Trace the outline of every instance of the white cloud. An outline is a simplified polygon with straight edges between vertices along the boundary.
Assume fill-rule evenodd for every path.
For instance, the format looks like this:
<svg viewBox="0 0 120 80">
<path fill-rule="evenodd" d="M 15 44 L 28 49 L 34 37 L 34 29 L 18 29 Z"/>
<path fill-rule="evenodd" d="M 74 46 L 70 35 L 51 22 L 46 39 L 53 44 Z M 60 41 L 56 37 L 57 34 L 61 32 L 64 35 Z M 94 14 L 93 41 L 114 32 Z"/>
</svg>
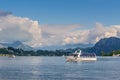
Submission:
<svg viewBox="0 0 120 80">
<path fill-rule="evenodd" d="M 96 23 L 95 27 L 91 29 L 89 29 L 83 30 L 81 27 L 81 25 L 76 25 L 78 26 L 74 25 L 75 26 L 68 25 L 64 26 L 66 25 L 46 25 L 42 26 L 43 35 L 44 39 L 45 39 L 43 43 L 45 44 L 43 45 L 61 45 L 75 43 L 85 43 L 83 44 L 93 43 L 93 44 L 100 40 L 101 38 L 112 37 L 120 37 L 120 25 L 117 25 L 105 26 L 99 23 Z"/>
<path fill-rule="evenodd" d="M 103 26 L 103 25 L 99 23 L 100 24 L 97 23 L 95 28 L 88 30 L 90 31 L 88 39 L 88 43 L 90 40 L 91 43 L 95 43 L 101 39 L 102 38 L 115 37 L 120 37 L 118 34 L 120 32 L 119 28 L 120 30 L 120 25 L 117 25 L 117 29 L 114 25 L 108 26 Z"/>
<path fill-rule="evenodd" d="M 70 43 L 66 40 L 66 36 L 70 34 L 71 34 L 71 32 L 77 31 L 75 30 L 81 28 L 81 25 L 77 24 L 72 24 L 70 25 L 43 25 L 41 26 L 42 32 L 42 38 L 44 39 L 42 43 L 45 45 L 49 46 L 52 45 L 63 45 L 67 43 Z"/>
<path fill-rule="evenodd" d="M 41 44 L 41 30 L 37 21 L 30 20 L 29 18 L 23 17 L 19 17 L 11 15 L 6 15 L 8 16 L 1 16 L 0 19 L 0 40 L 6 42 L 11 42 L 16 41 L 18 40 L 26 43 L 32 46 L 37 46 Z"/>
<path fill-rule="evenodd" d="M 86 43 L 86 41 L 88 37 L 89 31 L 87 30 L 77 30 L 73 32 L 69 32 L 71 33 L 66 35 L 65 36 L 63 40 L 64 44 L 69 43 Z"/>
<path fill-rule="evenodd" d="M 41 27 L 43 31 L 43 32 L 53 34 L 67 34 L 71 31 L 73 31 L 77 29 L 82 27 L 82 26 L 78 24 L 64 25 L 54 25 L 48 24 L 50 25 L 47 24 L 45 25 L 41 25 Z"/>
</svg>

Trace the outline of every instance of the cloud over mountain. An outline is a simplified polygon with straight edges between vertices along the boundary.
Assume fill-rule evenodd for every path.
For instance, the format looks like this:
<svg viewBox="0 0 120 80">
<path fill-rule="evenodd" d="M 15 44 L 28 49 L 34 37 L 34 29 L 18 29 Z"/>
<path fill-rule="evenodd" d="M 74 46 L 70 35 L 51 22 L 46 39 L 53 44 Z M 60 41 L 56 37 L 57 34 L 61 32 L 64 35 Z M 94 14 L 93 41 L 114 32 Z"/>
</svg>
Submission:
<svg viewBox="0 0 120 80">
<path fill-rule="evenodd" d="M 83 29 L 85 30 L 82 29 L 81 25 L 65 25 L 67 26 L 63 25 L 44 25 L 41 27 L 43 32 L 43 36 L 45 40 L 44 41 L 45 45 L 61 45 L 74 43 L 72 44 L 77 43 L 85 43 L 83 44 L 93 43 L 93 44 L 100 40 L 101 38 L 114 37 L 112 36 L 116 37 L 120 37 L 120 25 L 117 25 L 105 26 L 99 23 L 96 23 L 95 27 L 94 27 L 91 29 L 85 29 L 87 30 Z"/>
<path fill-rule="evenodd" d="M 89 34 L 88 39 L 90 42 L 95 43 L 101 39 L 102 38 L 115 37 L 120 37 L 119 33 L 120 35 L 120 25 L 116 25 L 106 26 L 101 25 L 103 24 L 97 23 L 96 22 L 96 27 L 94 28 L 89 30 Z"/>
</svg>

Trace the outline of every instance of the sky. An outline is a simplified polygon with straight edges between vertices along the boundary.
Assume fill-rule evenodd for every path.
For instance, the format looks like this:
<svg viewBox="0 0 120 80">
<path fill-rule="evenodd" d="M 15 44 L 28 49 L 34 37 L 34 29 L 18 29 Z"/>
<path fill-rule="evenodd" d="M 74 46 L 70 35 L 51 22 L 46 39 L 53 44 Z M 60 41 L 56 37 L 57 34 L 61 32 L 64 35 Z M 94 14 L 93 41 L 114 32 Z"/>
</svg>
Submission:
<svg viewBox="0 0 120 80">
<path fill-rule="evenodd" d="M 120 37 L 120 0 L 0 0 L 0 42 L 13 42 L 18 40 L 33 47 L 45 46 L 60 45 L 71 44 L 82 43 L 87 44 L 92 43 L 94 44 L 102 38 L 109 37 Z"/>
</svg>

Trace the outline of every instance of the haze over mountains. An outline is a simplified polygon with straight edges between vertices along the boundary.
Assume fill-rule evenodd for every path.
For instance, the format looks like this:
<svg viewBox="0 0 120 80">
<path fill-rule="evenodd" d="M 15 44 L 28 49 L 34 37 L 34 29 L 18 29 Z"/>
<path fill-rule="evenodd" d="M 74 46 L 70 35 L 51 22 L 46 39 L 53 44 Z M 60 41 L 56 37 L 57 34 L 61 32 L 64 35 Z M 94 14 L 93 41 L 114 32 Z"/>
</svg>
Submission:
<svg viewBox="0 0 120 80">
<path fill-rule="evenodd" d="M 73 49 L 78 47 L 82 48 L 93 47 L 95 45 L 93 44 L 67 44 L 65 45 L 53 46 L 46 46 L 40 47 L 37 49 L 48 50 L 53 50 L 66 49 L 70 48 Z"/>
<path fill-rule="evenodd" d="M 67 52 L 69 51 L 70 52 L 74 51 L 75 49 L 80 48 L 85 52 L 94 53 L 92 52 L 97 53 L 95 54 L 99 56 L 100 54 L 101 56 L 101 52 L 105 52 L 106 53 L 111 52 L 117 50 L 119 50 L 120 48 L 120 38 L 114 37 L 110 37 L 108 38 L 104 38 L 99 40 L 95 45 L 91 44 L 86 44 L 88 45 L 82 44 L 71 44 L 63 46 L 60 48 Z"/>
<path fill-rule="evenodd" d="M 97 54 L 95 55 L 100 55 L 102 51 L 103 52 L 107 53 L 115 50 L 119 50 L 120 48 L 120 38 L 112 37 L 109 38 L 104 38 L 98 41 L 95 45 L 91 44 L 69 44 L 62 46 L 46 46 L 37 48 L 37 50 L 46 50 L 51 51 L 51 50 L 55 51 L 58 50 L 62 50 L 64 52 L 71 52 L 78 48 L 79 48 L 86 52 L 91 52 L 89 53 L 94 52 Z M 24 44 L 23 43 L 19 41 L 16 41 L 10 44 L 11 43 L 0 43 L 0 48 L 7 47 L 12 47 L 16 49 L 20 48 L 21 49 L 28 51 L 32 50 L 36 50 L 36 49 Z"/>
<path fill-rule="evenodd" d="M 0 43 L 0 48 L 7 47 L 12 47 L 18 49 L 16 48 L 20 48 L 24 50 L 31 50 L 35 49 L 40 50 L 38 49 L 45 50 L 53 50 L 66 49 L 70 48 L 73 49 L 77 47 L 84 48 L 91 47 L 94 45 L 92 44 L 70 44 L 57 46 L 46 46 L 35 48 L 30 47 L 29 45 L 23 44 L 23 43 L 19 41 L 16 41 L 12 43 Z"/>
<path fill-rule="evenodd" d="M 33 48 L 27 45 L 26 45 L 19 41 L 16 41 L 12 43 L 0 43 L 0 47 L 12 47 L 16 49 L 20 48 L 21 49 L 29 51 L 29 50 L 33 50 Z"/>
</svg>

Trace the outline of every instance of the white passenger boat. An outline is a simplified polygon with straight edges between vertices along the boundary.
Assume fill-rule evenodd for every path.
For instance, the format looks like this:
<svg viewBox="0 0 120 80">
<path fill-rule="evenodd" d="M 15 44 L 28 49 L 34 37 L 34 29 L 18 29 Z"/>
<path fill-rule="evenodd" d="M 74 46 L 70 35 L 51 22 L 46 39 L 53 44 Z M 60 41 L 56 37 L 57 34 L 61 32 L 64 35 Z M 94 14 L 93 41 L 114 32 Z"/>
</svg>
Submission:
<svg viewBox="0 0 120 80">
<path fill-rule="evenodd" d="M 74 62 L 85 61 L 96 61 L 97 59 L 96 54 L 94 53 L 86 53 L 88 54 L 84 53 L 81 53 L 81 50 L 79 49 L 77 50 L 72 54 L 69 56 L 67 56 L 65 57 L 67 62 L 72 62 L 76 61 Z"/>
</svg>

